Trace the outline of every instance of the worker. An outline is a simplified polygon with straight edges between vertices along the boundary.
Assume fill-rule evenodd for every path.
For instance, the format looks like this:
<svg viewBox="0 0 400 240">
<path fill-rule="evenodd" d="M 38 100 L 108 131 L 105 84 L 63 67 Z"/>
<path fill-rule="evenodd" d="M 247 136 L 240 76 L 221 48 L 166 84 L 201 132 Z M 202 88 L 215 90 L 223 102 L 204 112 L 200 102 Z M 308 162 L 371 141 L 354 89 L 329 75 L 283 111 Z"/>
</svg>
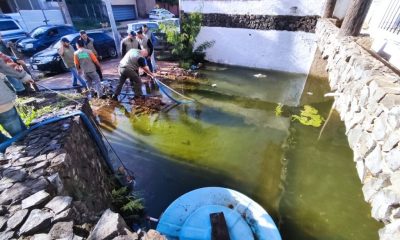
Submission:
<svg viewBox="0 0 400 240">
<path fill-rule="evenodd" d="M 86 79 L 88 86 L 90 90 L 94 90 L 98 97 L 105 97 L 101 93 L 100 77 L 96 71 L 96 67 L 101 70 L 101 66 L 96 57 L 92 51 L 85 48 L 84 42 L 81 40 L 77 40 L 77 50 L 74 54 L 74 63 L 78 72 L 83 71 L 84 78 Z"/>
<path fill-rule="evenodd" d="M 140 30 L 137 32 L 137 36 L 141 45 L 141 48 L 147 50 L 148 54 L 148 55 L 146 58 L 147 64 L 151 72 L 155 72 L 152 70 L 154 70 L 152 65 L 151 62 L 151 57 L 153 53 L 154 50 L 153 45 L 151 39 L 147 38 L 147 36 L 142 32 L 144 31 Z"/>
<path fill-rule="evenodd" d="M 11 137 L 15 136 L 26 129 L 26 127 L 24 124 L 15 107 L 15 100 L 16 96 L 14 91 L 10 90 L 12 89 L 7 86 L 7 79 L 6 75 L 14 78 L 25 83 L 33 83 L 31 76 L 27 72 L 20 68 L 20 66 L 7 64 L 7 62 L 0 56 L 0 125 L 9 133 Z M 8 138 L 0 132 L 0 142 L 6 141 Z"/>
<path fill-rule="evenodd" d="M 121 60 L 118 69 L 120 76 L 118 85 L 114 94 L 112 98 L 117 101 L 118 97 L 127 78 L 129 78 L 132 88 L 136 98 L 141 98 L 143 94 L 141 89 L 142 83 L 139 74 L 139 68 L 142 68 L 144 72 L 148 74 L 150 77 L 154 78 L 155 76 L 150 70 L 148 64 L 146 60 L 148 53 L 146 49 L 139 50 L 135 49 L 130 49 Z"/>
<path fill-rule="evenodd" d="M 127 52 L 131 49 L 141 49 L 140 44 L 136 37 L 136 35 L 137 35 L 135 31 L 130 31 L 127 37 L 125 38 L 121 41 L 121 49 L 122 57 L 124 57 Z"/>
<path fill-rule="evenodd" d="M 70 46 L 70 41 L 66 38 L 62 38 L 61 41 L 61 45 L 59 49 L 58 48 L 58 53 L 63 61 L 64 64 L 66 68 L 70 71 L 72 80 L 72 85 L 75 86 L 73 87 L 78 86 L 77 81 L 79 80 L 83 87 L 87 87 L 86 83 L 78 73 L 77 69 L 75 68 L 74 61 L 74 51 L 75 51 L 71 45 Z"/>
<path fill-rule="evenodd" d="M 89 37 L 88 36 L 85 30 L 81 30 L 80 33 L 80 37 L 81 38 L 77 39 L 83 41 L 84 45 L 84 48 L 91 50 L 96 57 L 97 58 L 99 58 L 98 54 L 94 46 L 94 39 L 93 39 Z M 98 68 L 96 64 L 96 71 L 98 74 L 100 78 L 100 80 L 103 80 L 103 76 L 101 68 Z"/>
<path fill-rule="evenodd" d="M 142 27 L 142 31 L 147 38 L 150 39 L 153 46 L 153 50 L 157 43 L 157 38 L 156 38 L 154 33 L 150 30 L 146 24 L 145 23 Z M 157 68 L 156 61 L 155 52 L 154 50 L 150 57 L 151 61 L 151 64 L 153 72 L 155 72 Z"/>
</svg>

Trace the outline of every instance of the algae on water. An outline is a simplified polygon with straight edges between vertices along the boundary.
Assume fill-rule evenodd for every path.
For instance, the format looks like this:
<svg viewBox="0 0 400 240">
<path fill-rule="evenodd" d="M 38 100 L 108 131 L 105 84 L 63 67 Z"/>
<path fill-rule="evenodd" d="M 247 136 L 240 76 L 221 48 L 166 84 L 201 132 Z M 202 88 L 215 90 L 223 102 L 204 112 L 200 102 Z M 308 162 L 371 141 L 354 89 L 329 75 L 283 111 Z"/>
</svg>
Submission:
<svg viewBox="0 0 400 240">
<path fill-rule="evenodd" d="M 307 126 L 320 127 L 325 120 L 322 116 L 318 114 L 318 110 L 309 105 L 305 105 L 303 110 L 300 111 L 300 116 L 298 115 L 292 115 L 292 121 L 298 120 L 296 121 L 298 121 L 302 124 Z"/>
</svg>

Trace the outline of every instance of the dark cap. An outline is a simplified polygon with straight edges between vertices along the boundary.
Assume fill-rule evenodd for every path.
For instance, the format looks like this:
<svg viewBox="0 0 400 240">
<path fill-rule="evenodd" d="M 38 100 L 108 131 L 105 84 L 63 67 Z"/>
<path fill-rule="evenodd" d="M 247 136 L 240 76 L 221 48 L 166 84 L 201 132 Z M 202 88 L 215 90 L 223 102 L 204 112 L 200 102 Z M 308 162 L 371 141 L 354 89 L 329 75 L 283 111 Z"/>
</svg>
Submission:
<svg viewBox="0 0 400 240">
<path fill-rule="evenodd" d="M 130 31 L 129 34 L 133 36 L 136 36 L 138 34 L 134 31 Z"/>
<path fill-rule="evenodd" d="M 65 43 L 70 43 L 70 41 L 66 38 L 65 37 L 60 40 Z"/>
<path fill-rule="evenodd" d="M 147 24 L 143 24 L 142 27 L 144 28 L 148 28 Z"/>
<path fill-rule="evenodd" d="M 142 35 L 144 33 L 142 32 L 144 31 L 140 30 L 136 32 L 138 33 L 136 34 Z"/>
<path fill-rule="evenodd" d="M 86 34 L 86 31 L 84 30 L 80 30 L 79 34 L 80 32 L 81 36 L 82 34 Z"/>
</svg>

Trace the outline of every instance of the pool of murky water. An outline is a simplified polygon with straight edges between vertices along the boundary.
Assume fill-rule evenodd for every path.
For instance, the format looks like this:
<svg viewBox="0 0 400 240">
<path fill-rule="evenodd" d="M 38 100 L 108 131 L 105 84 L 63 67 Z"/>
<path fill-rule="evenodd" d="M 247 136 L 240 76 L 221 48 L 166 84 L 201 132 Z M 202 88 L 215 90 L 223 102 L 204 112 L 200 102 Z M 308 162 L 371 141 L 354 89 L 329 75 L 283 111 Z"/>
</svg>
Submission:
<svg viewBox="0 0 400 240">
<path fill-rule="evenodd" d="M 170 85 L 197 100 L 196 103 L 178 106 L 158 114 L 135 116 L 130 115 L 129 105 L 109 106 L 101 112 L 99 119 L 105 134 L 127 167 L 135 172 L 137 183 L 136 188 L 145 200 L 148 214 L 157 218 L 172 201 L 181 195 L 196 188 L 208 186 L 224 186 L 240 191 L 261 204 L 270 214 L 279 226 L 283 239 L 301 240 L 306 239 L 349 239 L 366 240 L 378 238 L 377 232 L 381 225 L 371 218 L 369 205 L 364 202 L 351 151 L 348 145 L 344 127 L 337 114 L 333 113 L 319 139 L 321 128 L 306 126 L 291 120 L 290 115 L 296 112 L 305 101 L 318 110 L 323 117 L 327 117 L 333 101 L 323 98 L 323 88 L 319 88 L 318 92 L 311 92 L 302 96 L 307 76 L 303 75 L 216 65 L 211 65 L 202 71 L 203 78 L 188 82 L 176 81 Z M 283 105 L 283 114 L 277 117 L 276 110 L 278 104 Z"/>
</svg>

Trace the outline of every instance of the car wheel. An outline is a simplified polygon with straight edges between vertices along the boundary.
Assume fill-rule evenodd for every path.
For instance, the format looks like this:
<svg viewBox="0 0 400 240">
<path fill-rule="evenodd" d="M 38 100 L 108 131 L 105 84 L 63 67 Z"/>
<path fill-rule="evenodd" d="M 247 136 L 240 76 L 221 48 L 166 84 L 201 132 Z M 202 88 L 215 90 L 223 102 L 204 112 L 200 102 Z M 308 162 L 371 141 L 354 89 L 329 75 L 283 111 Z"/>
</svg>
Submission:
<svg viewBox="0 0 400 240">
<path fill-rule="evenodd" d="M 117 56 L 117 52 L 115 48 L 113 47 L 109 49 L 109 56 L 112 58 L 116 58 Z"/>
</svg>

